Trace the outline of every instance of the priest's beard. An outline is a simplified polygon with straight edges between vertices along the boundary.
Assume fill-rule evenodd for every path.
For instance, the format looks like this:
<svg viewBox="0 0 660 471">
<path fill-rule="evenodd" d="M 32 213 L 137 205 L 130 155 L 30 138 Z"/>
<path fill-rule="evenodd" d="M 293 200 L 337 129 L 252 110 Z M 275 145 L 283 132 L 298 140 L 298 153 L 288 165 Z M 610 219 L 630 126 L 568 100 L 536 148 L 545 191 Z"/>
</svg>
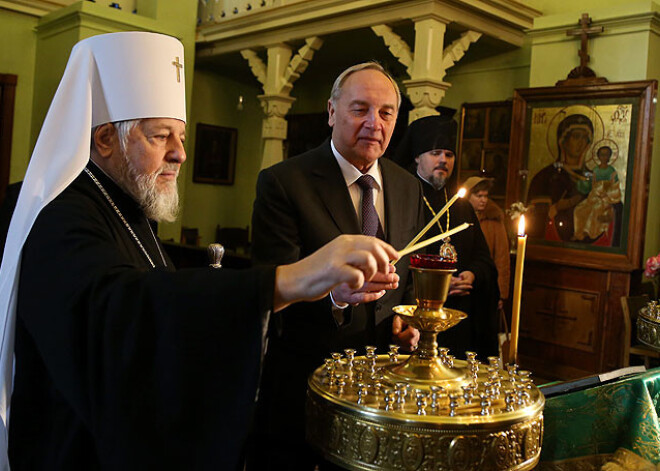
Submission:
<svg viewBox="0 0 660 471">
<path fill-rule="evenodd" d="M 441 190 L 445 185 L 447 181 L 447 177 L 443 175 L 437 176 L 433 174 L 429 177 L 429 181 L 435 190 Z"/>
<path fill-rule="evenodd" d="M 159 185 L 157 178 L 162 171 L 169 170 L 178 170 L 178 165 L 165 163 L 155 172 L 151 174 L 145 174 L 140 172 L 135 165 L 133 157 L 124 152 L 124 159 L 120 167 L 119 184 L 138 202 L 148 219 L 156 221 L 173 222 L 177 217 L 179 209 L 179 198 L 176 180 L 163 182 Z"/>
</svg>

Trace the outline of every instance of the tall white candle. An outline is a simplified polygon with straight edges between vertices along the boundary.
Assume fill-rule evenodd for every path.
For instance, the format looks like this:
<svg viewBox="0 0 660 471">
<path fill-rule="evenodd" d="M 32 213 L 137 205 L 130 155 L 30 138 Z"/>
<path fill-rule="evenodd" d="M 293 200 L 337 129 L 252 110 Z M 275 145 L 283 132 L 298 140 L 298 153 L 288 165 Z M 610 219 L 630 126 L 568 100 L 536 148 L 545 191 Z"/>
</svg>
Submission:
<svg viewBox="0 0 660 471">
<path fill-rule="evenodd" d="M 517 353 L 519 330 L 521 297 L 523 276 L 525 252 L 526 248 L 527 236 L 525 233 L 525 218 L 522 214 L 519 221 L 515 272 L 514 277 L 514 286 L 512 304 L 511 334 L 508 363 L 518 363 L 518 351 Z"/>
</svg>

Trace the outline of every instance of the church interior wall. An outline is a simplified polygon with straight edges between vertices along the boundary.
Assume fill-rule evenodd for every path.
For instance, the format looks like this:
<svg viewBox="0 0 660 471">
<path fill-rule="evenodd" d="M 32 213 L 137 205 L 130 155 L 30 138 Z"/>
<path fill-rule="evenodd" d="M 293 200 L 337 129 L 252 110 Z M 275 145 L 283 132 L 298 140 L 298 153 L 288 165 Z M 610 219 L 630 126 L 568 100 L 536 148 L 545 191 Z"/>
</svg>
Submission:
<svg viewBox="0 0 660 471">
<path fill-rule="evenodd" d="M 544 16 L 549 16 L 559 14 L 569 15 L 572 23 L 576 22 L 575 17 L 575 13 L 591 12 L 604 7 L 614 7 L 619 9 L 619 11 L 625 13 L 629 9 L 632 4 L 649 4 L 653 2 L 649 0 L 579 0 L 575 1 L 561 0 L 521 0 L 521 3 L 525 4 L 542 12 Z"/>
<path fill-rule="evenodd" d="M 252 206 L 255 196 L 256 180 L 260 166 L 262 153 L 261 126 L 263 111 L 256 96 L 261 93 L 255 82 L 238 81 L 205 69 L 197 69 L 194 78 L 194 87 L 191 98 L 192 110 L 188 125 L 188 170 L 185 180 L 185 198 L 182 214 L 182 226 L 199 228 L 200 242 L 202 246 L 215 241 L 215 230 L 217 224 L 228 227 L 245 227 L 250 225 Z M 234 128 L 238 129 L 234 185 L 221 185 L 197 183 L 193 182 L 193 171 L 195 150 L 196 128 L 198 123 Z M 243 96 L 243 110 L 237 110 L 239 96 Z"/>
<path fill-rule="evenodd" d="M 648 43 L 648 25 L 638 25 L 638 27 L 624 31 L 611 31 L 612 26 L 608 26 L 604 32 L 597 36 L 590 38 L 589 45 L 590 60 L 588 66 L 599 76 L 605 77 L 611 82 L 638 80 L 646 78 L 646 66 Z M 532 32 L 533 43 L 531 56 L 530 87 L 553 86 L 557 81 L 565 79 L 570 71 L 580 63 L 577 54 L 580 42 L 575 38 L 567 36 L 566 31 L 576 27 L 574 14 L 570 23 L 566 21 L 566 15 L 546 17 L 539 20 L 540 25 Z M 594 21 L 600 21 L 605 18 L 597 10 L 589 13 Z"/>
<path fill-rule="evenodd" d="M 10 183 L 22 180 L 27 167 L 31 150 L 30 137 L 32 117 L 34 81 L 34 75 L 36 56 L 36 38 L 34 30 L 38 20 L 37 16 L 0 8 L 0 64 L 0 73 L 16 75 L 18 77 L 16 89 L 10 169 Z"/>
<path fill-rule="evenodd" d="M 317 113 L 327 111 L 327 104 L 330 94 L 334 77 L 330 77 L 328 73 L 321 76 L 311 74 L 307 77 L 303 76 L 298 82 L 302 82 L 293 88 L 292 95 L 296 96 L 296 100 L 291 106 L 290 114 L 302 114 Z M 307 82 L 311 86 L 304 86 Z"/>
<path fill-rule="evenodd" d="M 650 169 L 650 179 L 647 216 L 647 222 L 645 236 L 645 250 L 644 255 L 645 259 L 649 257 L 657 255 L 660 250 L 660 148 L 660 113 L 656 107 L 654 129 L 654 143 L 653 152 Z M 650 33 L 647 65 L 648 63 L 647 78 L 660 81 L 660 35 L 655 30 Z"/>
<path fill-rule="evenodd" d="M 529 44 L 525 44 L 522 48 L 507 52 L 501 53 L 476 61 L 465 64 L 459 62 L 449 70 L 445 79 L 451 86 L 441 104 L 457 110 L 457 117 L 463 103 L 469 103 L 495 101 L 502 101 L 512 99 L 514 89 L 528 87 L 530 64 L 530 51 Z"/>
<path fill-rule="evenodd" d="M 93 27 L 84 24 L 63 41 L 67 43 L 98 32 L 99 23 L 107 30 L 131 29 L 126 18 L 134 8 L 151 17 L 133 20 L 134 29 L 149 29 L 172 34 L 182 39 L 186 48 L 186 60 L 189 115 L 188 164 L 182 168 L 181 180 L 183 207 L 181 222 L 161 225 L 159 232 L 164 239 L 178 239 L 181 225 L 199 227 L 203 245 L 213 240 L 216 225 L 245 226 L 250 223 L 252 205 L 262 150 L 261 135 L 262 110 L 256 96 L 262 92 L 255 78 L 248 80 L 200 69 L 195 71 L 193 79 L 195 25 L 197 5 L 196 0 L 118 0 L 123 10 L 119 11 L 98 3 L 58 0 L 64 5 L 86 3 L 85 7 L 96 8 L 105 23 L 100 21 Z M 606 32 L 589 40 L 590 67 L 613 82 L 660 77 L 660 46 L 653 24 L 658 4 L 650 0 L 581 0 L 577 2 L 559 2 L 552 0 L 522 0 L 525 4 L 542 11 L 522 48 L 480 55 L 481 59 L 473 60 L 469 49 L 464 59 L 448 70 L 445 80 L 452 83 L 441 105 L 459 109 L 464 102 L 498 101 L 511 98 L 515 88 L 553 85 L 578 64 L 579 40 L 566 36 L 565 30 L 576 26 L 579 15 L 587 11 L 597 23 L 605 22 Z M 18 74 L 10 181 L 22 180 L 36 136 L 69 52 L 55 50 L 63 46 L 57 40 L 47 47 L 37 47 L 37 15 L 0 6 L 1 72 Z M 193 175 L 195 127 L 197 123 L 236 127 L 239 131 L 234 185 L 226 186 L 194 183 Z M 325 112 L 327 98 L 335 73 L 326 66 L 335 66 L 347 51 L 332 46 L 330 38 L 324 38 L 325 43 L 300 79 L 294 85 L 291 95 L 296 98 L 289 114 Z M 660 171 L 660 165 L 652 165 L 645 256 L 656 254 L 660 245 Z M 370 42 L 364 48 L 365 58 L 389 55 Z M 235 110 L 238 95 L 244 96 L 244 111 Z M 659 151 L 653 151 L 653 160 L 660 161 Z M 397 78 L 406 78 L 398 71 Z"/>
</svg>

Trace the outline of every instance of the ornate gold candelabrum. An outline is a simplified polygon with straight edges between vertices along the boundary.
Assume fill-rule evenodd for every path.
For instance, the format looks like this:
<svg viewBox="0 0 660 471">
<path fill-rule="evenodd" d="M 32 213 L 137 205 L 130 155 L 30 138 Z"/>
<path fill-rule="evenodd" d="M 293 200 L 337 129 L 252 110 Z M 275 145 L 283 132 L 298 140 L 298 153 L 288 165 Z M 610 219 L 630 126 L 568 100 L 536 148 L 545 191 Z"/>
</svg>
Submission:
<svg viewBox="0 0 660 471">
<path fill-rule="evenodd" d="M 643 308 L 639 311 L 639 315 L 636 322 L 637 330 L 637 337 L 640 342 L 656 350 L 660 350 L 660 303 L 656 300 L 650 302 Z"/>
<path fill-rule="evenodd" d="M 499 357 L 488 357 L 488 364 L 481 363 L 474 352 L 465 352 L 466 360 L 457 359 L 445 348 L 438 348 L 436 338 L 438 333 L 448 329 L 467 317 L 465 313 L 444 307 L 454 269 L 412 267 L 417 305 L 398 306 L 393 310 L 421 332 L 417 350 L 411 355 L 400 355 L 396 345 L 385 355 L 378 355 L 374 347 L 366 347 L 366 355 L 356 356 L 356 350 L 346 349 L 343 355 L 335 352 L 309 378 L 307 409 L 307 439 L 330 461 L 350 470 L 531 470 L 537 463 L 540 455 L 543 427 L 542 412 L 545 400 L 530 378 L 530 372 L 518 370 L 517 365 L 509 365 L 505 372 L 500 366 Z"/>
</svg>

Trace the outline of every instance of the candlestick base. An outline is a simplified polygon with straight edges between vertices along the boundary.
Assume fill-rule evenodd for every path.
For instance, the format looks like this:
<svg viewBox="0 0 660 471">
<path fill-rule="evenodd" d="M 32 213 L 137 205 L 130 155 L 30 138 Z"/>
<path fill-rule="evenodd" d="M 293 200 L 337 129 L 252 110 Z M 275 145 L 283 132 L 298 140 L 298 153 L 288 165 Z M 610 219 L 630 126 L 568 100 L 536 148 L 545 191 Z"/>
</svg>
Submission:
<svg viewBox="0 0 660 471">
<path fill-rule="evenodd" d="M 393 365 L 387 369 L 385 376 L 395 382 L 404 380 L 412 383 L 433 384 L 449 387 L 449 383 L 460 382 L 466 378 L 466 370 L 459 368 L 453 368 L 447 365 L 447 359 L 438 356 L 437 334 L 454 326 L 467 317 L 464 312 L 443 307 L 437 308 L 425 308 L 415 305 L 400 305 L 394 307 L 393 311 L 402 317 L 404 322 L 420 331 L 420 338 L 417 349 L 403 364 Z"/>
<path fill-rule="evenodd" d="M 400 355 L 395 344 L 386 355 L 377 355 L 373 346 L 366 347 L 366 356 L 355 356 L 356 349 L 346 349 L 344 358 L 336 351 L 311 375 L 308 382 L 306 439 L 328 460 L 346 469 L 357 471 L 376 470 L 388 471 L 438 469 L 450 471 L 479 470 L 504 471 L 525 471 L 533 469 L 539 461 L 543 432 L 543 395 L 532 383 L 529 372 L 519 371 L 515 365 L 501 371 L 498 357 L 488 357 L 488 364 L 480 364 L 475 352 L 465 352 L 465 360 L 456 359 L 447 348 L 437 348 L 436 335 L 454 326 L 467 317 L 465 313 L 444 307 L 455 269 L 419 267 L 412 264 L 412 269 L 417 305 L 397 305 L 393 310 L 409 325 L 421 331 L 418 347 L 410 356 Z M 427 258 L 421 263 L 432 266 L 444 262 Z"/>
</svg>

